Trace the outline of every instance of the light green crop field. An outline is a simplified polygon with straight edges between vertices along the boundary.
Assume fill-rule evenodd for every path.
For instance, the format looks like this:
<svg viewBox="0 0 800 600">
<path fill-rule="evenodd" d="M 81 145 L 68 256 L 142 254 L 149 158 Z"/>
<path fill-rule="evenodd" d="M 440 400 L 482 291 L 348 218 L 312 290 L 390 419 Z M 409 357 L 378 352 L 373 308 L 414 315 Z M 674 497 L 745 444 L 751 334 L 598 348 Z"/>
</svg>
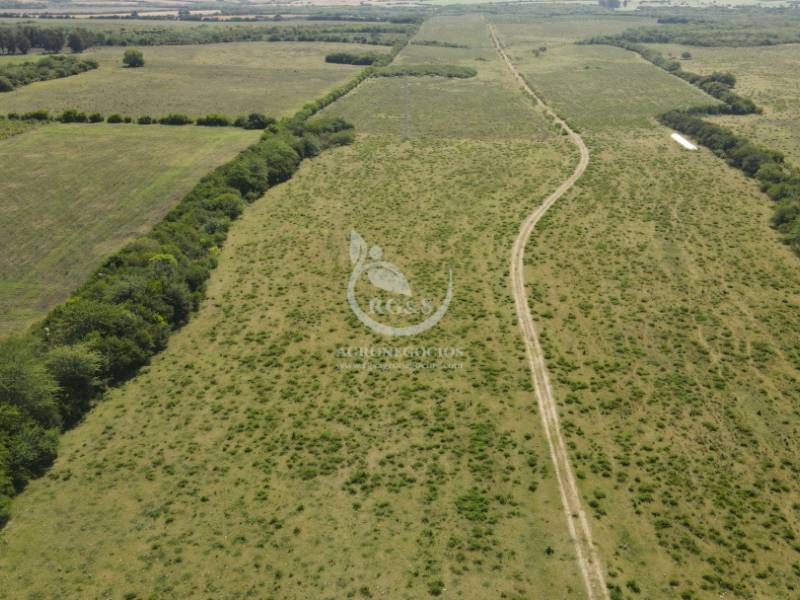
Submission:
<svg viewBox="0 0 800 600">
<path fill-rule="evenodd" d="M 687 152 L 669 139 L 669 132 L 651 119 L 659 111 L 691 104 L 695 95 L 676 77 L 663 78 L 659 69 L 617 52 L 582 54 L 584 50 L 548 56 L 552 64 L 513 45 L 512 52 L 529 81 L 571 121 L 578 124 L 593 156 L 589 169 L 575 189 L 551 210 L 527 252 L 533 314 L 543 330 L 543 341 L 582 493 L 593 514 L 592 526 L 612 583 L 619 587 L 619 598 L 793 598 L 797 593 L 798 465 L 800 414 L 795 403 L 800 394 L 800 276 L 797 259 L 770 228 L 771 203 L 752 182 L 707 151 Z M 595 85 L 574 65 L 600 66 L 589 70 L 615 85 Z"/>
<path fill-rule="evenodd" d="M 79 427 L 64 436 L 60 458 L 48 477 L 35 481 L 15 502 L 12 519 L 1 535 L 0 598 L 25 593 L 40 596 L 195 598 L 368 598 L 417 599 L 431 596 L 582 599 L 582 586 L 539 422 L 509 289 L 508 260 L 519 223 L 574 166 L 576 153 L 528 103 L 488 105 L 481 96 L 493 87 L 512 96 L 519 94 L 510 76 L 502 80 L 495 55 L 464 93 L 473 98 L 442 140 L 418 133 L 437 126 L 440 113 L 415 112 L 406 140 L 393 127 L 403 108 L 383 105 L 385 79 L 372 82 L 330 108 L 347 113 L 353 103 L 366 108 L 357 143 L 304 163 L 297 175 L 256 202 L 232 230 L 200 312 L 143 374 L 113 393 Z M 353 316 L 345 296 L 351 269 L 348 238 L 353 228 L 403 270 L 417 295 L 440 301 L 451 268 L 454 285 L 453 304 L 438 326 L 414 338 L 386 338 L 370 332 Z M 361 360 L 340 356 L 342 347 L 460 348 L 460 358 L 427 360 L 436 368 L 410 369 L 404 359 Z M 472 130 L 477 121 L 505 119 L 518 124 L 518 137 L 489 138 Z M 473 45 L 489 44 L 484 22 L 467 17 L 449 21 Z M 451 82 L 427 77 L 418 99 L 440 98 Z M 354 363 L 376 365 L 374 370 L 350 368 Z"/>
<path fill-rule="evenodd" d="M 800 107 L 796 101 L 800 90 L 797 74 L 800 69 L 800 45 L 794 44 L 747 48 L 745 52 L 737 48 L 706 48 L 659 44 L 650 46 L 666 55 L 680 57 L 685 50 L 691 53 L 692 58 L 681 62 L 685 70 L 705 74 L 717 71 L 729 71 L 737 77 L 737 92 L 755 101 L 765 112 L 761 115 L 715 117 L 713 120 L 765 147 L 782 151 L 796 165 L 800 166 Z"/>
<path fill-rule="evenodd" d="M 61 301 L 97 267 L 103 259 L 134 237 L 146 231 L 164 215 L 200 177 L 257 139 L 259 133 L 230 128 L 215 128 L 118 125 L 47 125 L 0 142 L 0 260 L 3 281 L 0 290 L 0 336 L 20 331 L 57 302 Z"/>
<path fill-rule="evenodd" d="M 253 42 L 203 45 L 143 47 L 146 65 L 137 69 L 125 68 L 122 63 L 123 47 L 106 47 L 87 50 L 82 56 L 99 61 L 99 69 L 71 77 L 32 84 L 0 95 L 0 114 L 45 109 L 55 113 L 71 108 L 108 115 L 115 113 L 133 117 L 142 115 L 161 116 L 171 113 L 185 114 L 194 117 L 217 113 L 233 116 L 255 112 L 279 116 L 293 112 L 309 101 L 353 77 L 362 67 L 324 63 L 325 55 L 334 51 L 363 50 L 365 46 L 349 44 Z"/>
<path fill-rule="evenodd" d="M 580 130 L 627 129 L 645 127 L 652 123 L 657 115 L 674 108 L 684 108 L 714 102 L 711 98 L 693 86 L 655 67 L 634 53 L 611 46 L 554 45 L 537 56 L 533 51 L 539 48 L 539 43 L 506 43 L 505 26 L 500 25 L 497 30 L 507 46 L 509 55 L 533 89 L 563 117 Z M 519 28 L 515 27 L 511 29 L 519 38 Z"/>
</svg>

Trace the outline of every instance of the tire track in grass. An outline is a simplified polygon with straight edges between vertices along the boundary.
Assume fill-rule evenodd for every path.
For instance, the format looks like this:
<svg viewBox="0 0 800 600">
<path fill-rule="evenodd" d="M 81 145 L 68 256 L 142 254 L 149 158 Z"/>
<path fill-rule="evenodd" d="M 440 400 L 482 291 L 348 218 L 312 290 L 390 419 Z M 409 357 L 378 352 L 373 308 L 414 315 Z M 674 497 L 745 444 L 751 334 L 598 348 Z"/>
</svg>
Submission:
<svg viewBox="0 0 800 600">
<path fill-rule="evenodd" d="M 511 281 L 518 321 L 525 344 L 530 368 L 542 421 L 559 487 L 570 534 L 575 546 L 579 568 L 582 574 L 589 600 L 609 600 L 609 595 L 605 580 L 603 567 L 593 540 L 590 524 L 583 508 L 580 494 L 560 425 L 558 411 L 537 330 L 530 313 L 524 278 L 524 255 L 526 244 L 539 221 L 547 212 L 577 181 L 584 173 L 589 163 L 589 151 L 580 135 L 576 132 L 534 93 L 507 55 L 498 37 L 494 26 L 489 24 L 489 32 L 497 51 L 525 93 L 532 97 L 540 108 L 560 126 L 580 151 L 580 159 L 573 173 L 538 207 L 525 219 L 512 248 L 511 265 Z"/>
</svg>

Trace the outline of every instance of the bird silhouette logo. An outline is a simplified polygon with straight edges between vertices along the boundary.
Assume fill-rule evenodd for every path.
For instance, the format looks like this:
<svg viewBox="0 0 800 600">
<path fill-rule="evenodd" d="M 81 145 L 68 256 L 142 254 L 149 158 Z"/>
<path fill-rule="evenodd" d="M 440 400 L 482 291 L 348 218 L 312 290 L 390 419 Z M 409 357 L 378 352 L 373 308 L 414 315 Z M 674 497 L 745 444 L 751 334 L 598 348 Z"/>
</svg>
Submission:
<svg viewBox="0 0 800 600">
<path fill-rule="evenodd" d="M 370 247 L 360 234 L 354 230 L 350 233 L 350 257 L 353 268 L 349 282 L 347 297 L 351 308 L 360 321 L 376 332 L 391 336 L 406 336 L 418 334 L 436 325 L 448 310 L 453 294 L 452 269 L 449 273 L 447 293 L 441 305 L 423 321 L 414 325 L 402 327 L 395 327 L 384 324 L 374 319 L 361 308 L 356 298 L 355 289 L 357 283 L 365 272 L 372 285 L 385 292 L 409 299 L 413 297 L 412 288 L 403 272 L 393 263 L 383 260 L 383 249 L 376 245 Z M 393 306 L 394 300 L 386 301 L 387 308 Z M 429 304 L 426 300 L 420 304 Z"/>
</svg>

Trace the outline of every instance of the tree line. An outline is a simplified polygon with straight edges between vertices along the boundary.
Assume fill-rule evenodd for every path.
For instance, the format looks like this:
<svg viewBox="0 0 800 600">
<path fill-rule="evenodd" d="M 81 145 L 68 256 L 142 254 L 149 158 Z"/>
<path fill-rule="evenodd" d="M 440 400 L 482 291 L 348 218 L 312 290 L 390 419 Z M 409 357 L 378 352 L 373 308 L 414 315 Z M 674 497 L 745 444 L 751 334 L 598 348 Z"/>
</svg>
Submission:
<svg viewBox="0 0 800 600">
<path fill-rule="evenodd" d="M 114 113 L 106 117 L 99 113 L 89 113 L 75 109 L 67 109 L 55 116 L 51 116 L 48 110 L 41 109 L 22 114 L 13 112 L 7 115 L 8 121 L 27 121 L 73 123 L 88 123 L 92 124 L 106 122 L 111 124 L 134 123 L 141 125 L 149 125 L 154 124 L 180 126 L 195 124 L 199 126 L 220 127 L 237 127 L 250 130 L 263 130 L 275 124 L 276 120 L 261 113 L 252 113 L 246 116 L 241 116 L 234 118 L 224 115 L 214 114 L 194 119 L 186 115 L 173 113 L 162 117 L 153 117 L 146 115 L 135 118 Z"/>
<path fill-rule="evenodd" d="M 12 91 L 17 88 L 31 83 L 76 75 L 91 70 L 98 68 L 98 63 L 93 60 L 79 60 L 74 57 L 66 56 L 48 56 L 35 61 L 14 64 L 0 65 L 0 93 Z"/>
<path fill-rule="evenodd" d="M 66 44 L 75 53 L 96 46 L 133 46 L 176 45 L 266 41 L 273 42 L 290 41 L 309 42 L 354 43 L 391 46 L 405 41 L 415 29 L 415 25 L 386 23 L 375 24 L 258 26 L 203 26 L 180 28 L 152 28 L 144 30 L 121 28 L 117 30 L 88 30 L 84 28 L 31 24 L 10 26 L 0 25 L 0 52 L 8 54 L 25 54 L 32 48 L 42 48 L 49 52 L 60 52 Z"/>
<path fill-rule="evenodd" d="M 383 67 L 375 70 L 374 76 L 383 77 L 388 77 L 409 76 L 413 77 L 432 76 L 451 78 L 470 78 L 477 75 L 477 70 L 471 67 L 452 65 L 425 64 L 423 65 L 399 65 Z"/>
</svg>

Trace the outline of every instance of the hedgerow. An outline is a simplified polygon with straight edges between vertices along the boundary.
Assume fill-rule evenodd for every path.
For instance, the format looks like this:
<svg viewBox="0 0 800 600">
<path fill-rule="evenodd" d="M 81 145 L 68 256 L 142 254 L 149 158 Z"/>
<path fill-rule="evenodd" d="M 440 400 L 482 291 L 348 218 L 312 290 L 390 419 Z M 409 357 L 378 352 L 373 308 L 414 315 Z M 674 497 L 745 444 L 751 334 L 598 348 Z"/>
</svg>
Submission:
<svg viewBox="0 0 800 600">
<path fill-rule="evenodd" d="M 455 65 L 397 65 L 376 69 L 373 75 L 381 77 L 390 77 L 409 76 L 413 77 L 434 76 L 452 78 L 470 78 L 476 76 L 477 72 L 474 68 Z"/>
</svg>

